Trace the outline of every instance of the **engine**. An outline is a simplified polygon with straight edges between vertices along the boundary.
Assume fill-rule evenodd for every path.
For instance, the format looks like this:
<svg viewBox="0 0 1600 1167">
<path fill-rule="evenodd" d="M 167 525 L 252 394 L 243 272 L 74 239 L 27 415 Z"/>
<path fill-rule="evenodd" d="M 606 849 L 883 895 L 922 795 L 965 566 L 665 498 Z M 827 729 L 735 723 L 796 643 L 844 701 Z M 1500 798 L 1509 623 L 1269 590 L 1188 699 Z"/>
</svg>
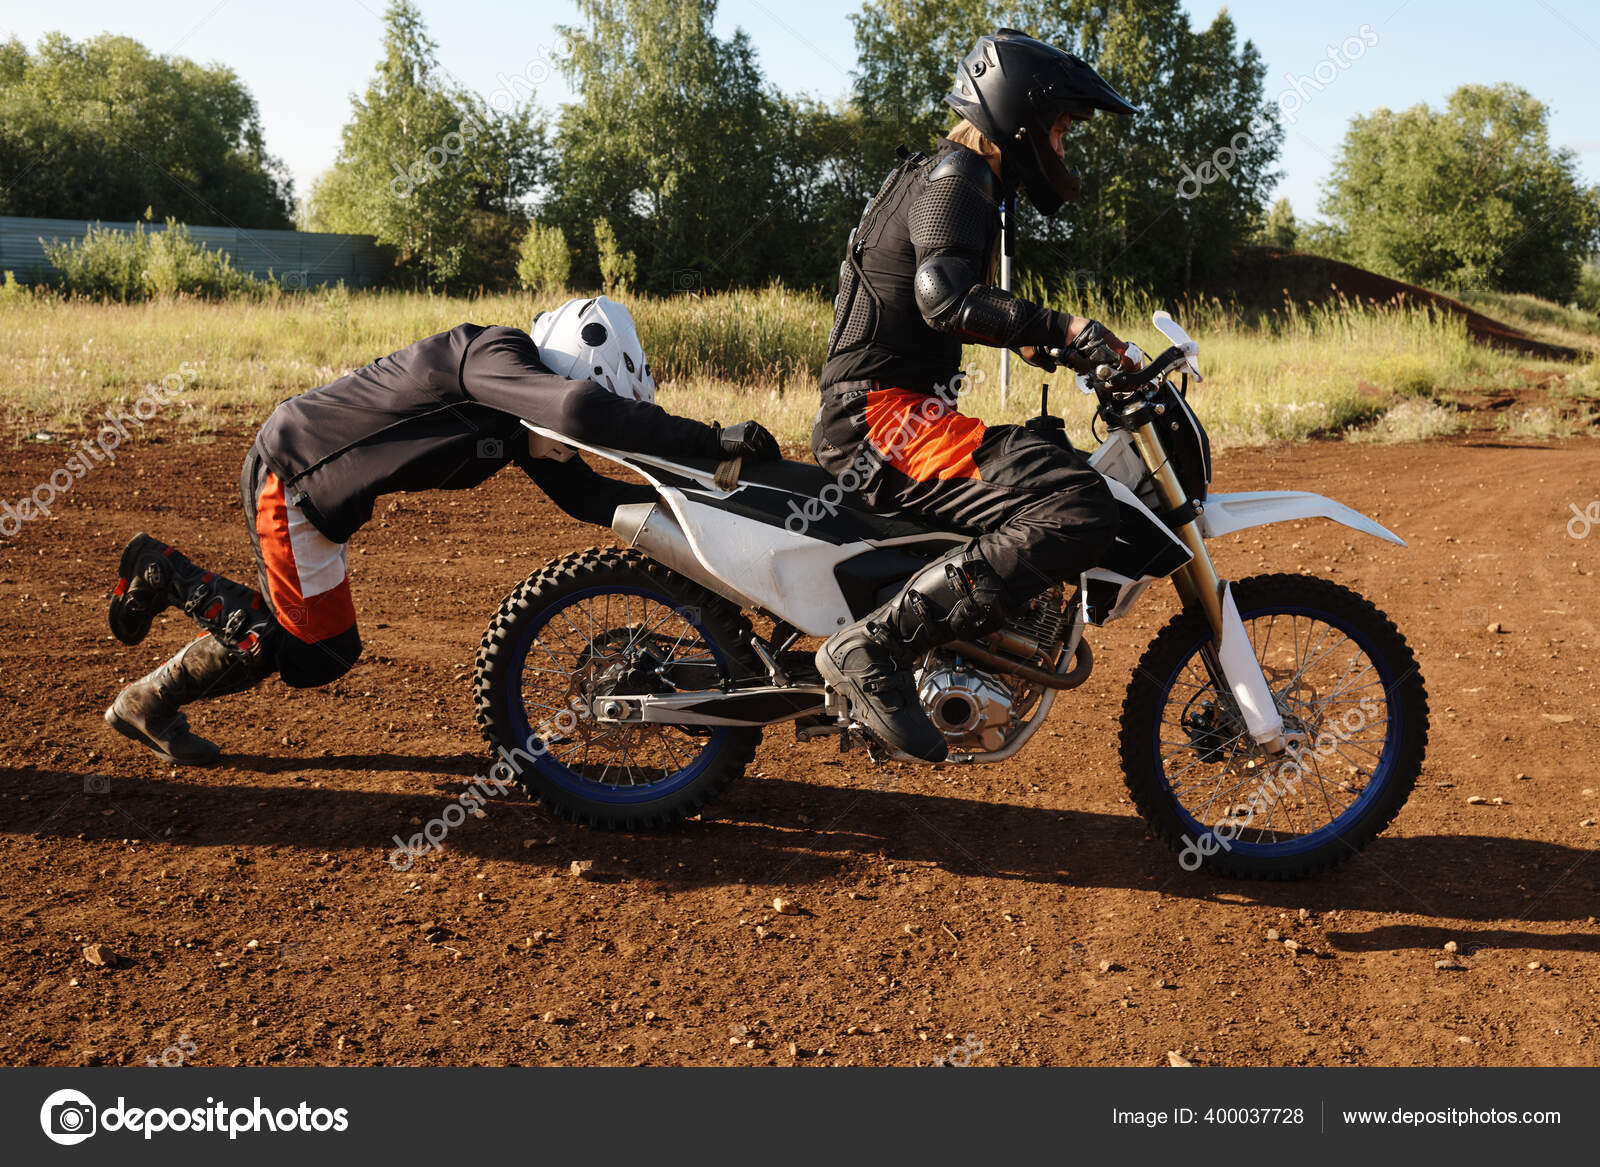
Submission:
<svg viewBox="0 0 1600 1167">
<path fill-rule="evenodd" d="M 1034 683 L 980 669 L 947 650 L 935 650 L 918 675 L 918 690 L 922 705 L 935 726 L 944 733 L 952 756 L 965 755 L 968 760 L 977 760 L 1027 738 L 1048 706 L 1041 702 L 1043 693 Z M 1038 596 L 989 639 L 990 646 L 1040 667 L 1052 668 L 1073 630 L 1072 607 L 1065 602 L 1064 589 L 1058 586 Z"/>
<path fill-rule="evenodd" d="M 969 668 L 951 667 L 944 661 L 922 673 L 919 692 L 924 708 L 933 722 L 945 735 L 951 752 L 972 754 L 996 751 L 1004 746 L 1015 721 L 1015 696 L 1012 687 L 998 677 Z"/>
</svg>

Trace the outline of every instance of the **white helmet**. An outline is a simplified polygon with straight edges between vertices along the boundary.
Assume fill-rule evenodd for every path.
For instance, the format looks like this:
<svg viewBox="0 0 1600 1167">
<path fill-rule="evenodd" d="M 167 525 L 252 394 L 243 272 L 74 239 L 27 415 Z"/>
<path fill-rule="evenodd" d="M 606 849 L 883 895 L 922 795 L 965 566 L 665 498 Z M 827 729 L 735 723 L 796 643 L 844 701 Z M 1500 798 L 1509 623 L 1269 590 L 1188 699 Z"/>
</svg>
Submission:
<svg viewBox="0 0 1600 1167">
<path fill-rule="evenodd" d="M 631 316 L 625 307 L 602 296 L 584 299 L 572 299 L 554 310 L 537 313 L 528 331 L 544 363 L 553 373 L 576 380 L 593 380 L 619 396 L 652 403 L 657 389 Z"/>
</svg>

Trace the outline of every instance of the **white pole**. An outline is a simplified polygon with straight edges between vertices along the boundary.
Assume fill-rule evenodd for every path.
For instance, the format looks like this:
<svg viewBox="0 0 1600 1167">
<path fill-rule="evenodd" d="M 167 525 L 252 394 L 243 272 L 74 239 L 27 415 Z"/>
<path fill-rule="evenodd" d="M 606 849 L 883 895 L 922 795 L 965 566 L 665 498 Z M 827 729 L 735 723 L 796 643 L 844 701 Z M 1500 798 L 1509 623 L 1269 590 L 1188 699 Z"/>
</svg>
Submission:
<svg viewBox="0 0 1600 1167">
<path fill-rule="evenodd" d="M 1010 217 L 1013 212 L 1011 199 L 1002 201 L 1001 211 L 1002 223 L 1002 251 L 1000 263 L 1000 288 L 1004 291 L 1011 291 L 1012 277 L 1012 258 L 1007 243 L 1010 229 Z M 1002 348 L 1000 356 L 1000 389 L 1002 411 L 1008 406 L 1010 383 L 1010 350 Z"/>
</svg>

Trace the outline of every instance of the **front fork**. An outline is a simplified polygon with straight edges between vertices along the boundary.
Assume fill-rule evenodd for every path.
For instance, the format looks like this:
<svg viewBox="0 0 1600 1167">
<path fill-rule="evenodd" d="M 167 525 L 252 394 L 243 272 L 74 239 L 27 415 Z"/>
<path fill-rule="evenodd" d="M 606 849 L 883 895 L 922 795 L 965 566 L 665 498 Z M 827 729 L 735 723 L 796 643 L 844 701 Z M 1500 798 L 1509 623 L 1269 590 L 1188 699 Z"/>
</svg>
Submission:
<svg viewBox="0 0 1600 1167">
<path fill-rule="evenodd" d="M 1171 577 L 1186 608 L 1197 607 L 1204 612 L 1213 630 L 1213 643 L 1204 651 L 1205 662 L 1215 684 L 1226 685 L 1237 703 L 1251 737 L 1270 755 L 1282 754 L 1287 747 L 1283 721 L 1236 606 L 1229 582 L 1219 577 L 1194 517 L 1174 531 L 1191 553 L 1191 559 Z M 1164 508 L 1171 510 L 1184 506 L 1190 500 L 1171 465 L 1153 421 L 1147 421 L 1129 431 L 1135 447 L 1151 475 Z"/>
</svg>

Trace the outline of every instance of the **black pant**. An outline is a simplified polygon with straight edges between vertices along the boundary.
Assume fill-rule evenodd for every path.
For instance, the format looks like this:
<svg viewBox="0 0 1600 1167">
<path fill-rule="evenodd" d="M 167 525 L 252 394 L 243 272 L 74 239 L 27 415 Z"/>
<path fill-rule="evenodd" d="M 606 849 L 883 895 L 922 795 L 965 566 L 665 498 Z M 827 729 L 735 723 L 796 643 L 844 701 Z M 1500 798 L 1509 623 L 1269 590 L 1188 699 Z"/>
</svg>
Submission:
<svg viewBox="0 0 1600 1167">
<path fill-rule="evenodd" d="M 1006 582 L 1013 601 L 1029 598 L 1094 566 L 1111 545 L 1117 528 L 1117 504 L 1107 483 L 1063 437 L 1057 440 L 1015 425 L 987 426 L 950 408 L 938 398 L 869 382 L 843 382 L 824 388 L 811 443 L 818 462 L 873 511 L 905 513 L 924 522 L 974 535 L 982 557 Z"/>
</svg>

